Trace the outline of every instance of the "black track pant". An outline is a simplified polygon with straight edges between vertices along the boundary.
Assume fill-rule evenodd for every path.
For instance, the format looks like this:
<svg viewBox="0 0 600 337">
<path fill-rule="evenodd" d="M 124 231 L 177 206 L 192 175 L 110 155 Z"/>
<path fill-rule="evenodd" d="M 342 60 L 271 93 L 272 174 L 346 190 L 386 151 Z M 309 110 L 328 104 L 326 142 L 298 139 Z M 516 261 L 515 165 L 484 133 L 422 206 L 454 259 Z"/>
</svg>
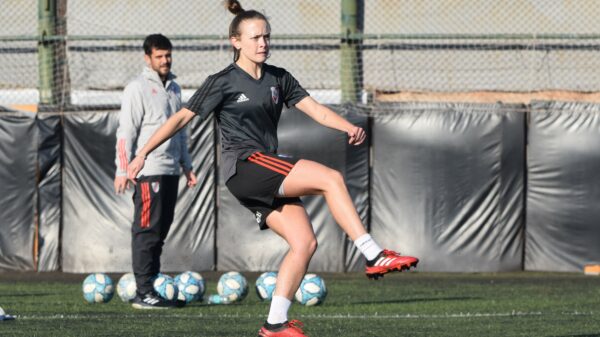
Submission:
<svg viewBox="0 0 600 337">
<path fill-rule="evenodd" d="M 153 176 L 141 177 L 135 187 L 133 198 L 135 208 L 132 229 L 132 262 L 138 293 L 143 294 L 153 290 L 152 278 L 160 272 L 160 259 L 164 242 L 173 220 L 178 188 L 179 176 L 164 175 L 160 176 Z"/>
</svg>

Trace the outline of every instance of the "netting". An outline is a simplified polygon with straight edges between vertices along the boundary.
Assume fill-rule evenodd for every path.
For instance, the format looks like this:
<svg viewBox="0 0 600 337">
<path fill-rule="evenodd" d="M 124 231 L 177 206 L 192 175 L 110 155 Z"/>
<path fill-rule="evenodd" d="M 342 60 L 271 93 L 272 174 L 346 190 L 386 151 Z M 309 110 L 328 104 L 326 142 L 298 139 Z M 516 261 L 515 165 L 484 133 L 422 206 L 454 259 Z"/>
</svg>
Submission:
<svg viewBox="0 0 600 337">
<path fill-rule="evenodd" d="M 243 6 L 261 11 L 269 17 L 272 30 L 272 55 L 268 62 L 286 68 L 318 99 L 326 103 L 338 103 L 344 99 L 343 90 L 360 100 L 378 99 L 381 93 L 424 92 L 434 96 L 439 93 L 484 91 L 501 92 L 565 91 L 588 92 L 600 91 L 600 8 L 594 0 L 566 1 L 551 0 L 477 1 L 434 0 L 425 2 L 402 0 L 356 0 L 359 34 L 344 35 L 343 1 L 291 0 L 285 2 L 272 0 L 241 1 Z M 56 36 L 39 36 L 38 12 L 48 1 L 3 0 L 0 4 L 0 19 L 3 23 L 0 40 L 0 107 L 13 108 L 39 104 L 46 60 L 40 53 L 40 45 L 64 46 L 65 52 L 56 52 L 53 61 L 48 64 L 55 90 L 53 94 L 57 105 L 71 103 L 74 107 L 100 104 L 119 105 L 122 88 L 144 67 L 141 45 L 145 35 L 160 32 L 171 38 L 174 45 L 173 71 L 184 90 L 184 100 L 188 98 L 207 76 L 225 67 L 233 60 L 226 32 L 233 16 L 217 1 L 181 0 L 176 2 L 164 0 L 76 0 L 55 0 L 66 9 L 64 22 L 58 20 Z M 346 87 L 343 73 L 349 75 L 357 85 Z"/>
</svg>

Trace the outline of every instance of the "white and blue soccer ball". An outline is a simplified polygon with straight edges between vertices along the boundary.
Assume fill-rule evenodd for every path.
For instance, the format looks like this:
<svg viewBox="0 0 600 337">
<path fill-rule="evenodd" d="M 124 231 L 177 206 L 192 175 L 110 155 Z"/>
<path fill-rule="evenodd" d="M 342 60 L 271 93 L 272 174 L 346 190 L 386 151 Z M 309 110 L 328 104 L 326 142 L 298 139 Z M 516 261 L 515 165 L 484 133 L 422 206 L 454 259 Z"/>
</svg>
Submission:
<svg viewBox="0 0 600 337">
<path fill-rule="evenodd" d="M 178 289 L 177 285 L 172 277 L 163 273 L 159 273 L 153 280 L 153 287 L 156 292 L 164 299 L 172 301 L 177 299 L 178 295 Z"/>
<path fill-rule="evenodd" d="M 256 292 L 259 298 L 264 301 L 267 300 L 271 300 L 275 290 L 277 277 L 277 272 L 265 272 L 260 275 L 257 279 L 255 285 Z"/>
<path fill-rule="evenodd" d="M 125 273 L 119 280 L 117 284 L 117 293 L 120 298 L 123 302 L 128 302 L 134 298 L 135 298 L 137 289 L 135 277 L 133 273 Z"/>
<path fill-rule="evenodd" d="M 114 294 L 114 285 L 112 279 L 108 275 L 101 273 L 93 273 L 86 277 L 83 283 L 83 295 L 85 300 L 89 303 L 104 303 L 109 302 L 112 298 Z"/>
<path fill-rule="evenodd" d="M 186 271 L 176 276 L 174 280 L 178 288 L 178 299 L 189 303 L 193 301 L 202 301 L 205 291 L 205 282 L 203 278 L 199 273 L 191 271 Z"/>
<path fill-rule="evenodd" d="M 248 292 L 248 284 L 246 279 L 243 275 L 238 272 L 231 271 L 226 273 L 221 276 L 218 282 L 217 287 L 217 291 L 219 295 L 227 298 L 231 301 L 239 301 L 243 300 L 246 296 Z"/>
<path fill-rule="evenodd" d="M 324 301 L 327 295 L 327 291 L 325 283 L 323 279 L 319 276 L 315 274 L 306 274 L 303 279 L 298 289 L 295 294 L 295 299 L 300 303 L 307 306 L 312 306 L 320 304 Z"/>
</svg>

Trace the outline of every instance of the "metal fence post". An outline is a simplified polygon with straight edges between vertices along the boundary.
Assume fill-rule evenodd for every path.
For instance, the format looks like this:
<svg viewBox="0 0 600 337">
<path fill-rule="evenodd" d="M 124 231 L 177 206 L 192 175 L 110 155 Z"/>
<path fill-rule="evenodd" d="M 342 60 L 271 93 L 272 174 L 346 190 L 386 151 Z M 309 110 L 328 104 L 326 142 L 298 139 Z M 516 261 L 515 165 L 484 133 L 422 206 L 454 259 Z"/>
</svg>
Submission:
<svg viewBox="0 0 600 337">
<path fill-rule="evenodd" d="M 362 17 L 364 13 L 362 0 L 342 0 L 341 13 L 341 33 L 342 37 L 340 47 L 341 55 L 340 68 L 340 74 L 342 103 L 349 102 L 353 103 L 359 101 L 362 91 L 362 56 L 360 48 L 362 44 L 362 39 L 356 36 L 362 34 Z"/>
</svg>

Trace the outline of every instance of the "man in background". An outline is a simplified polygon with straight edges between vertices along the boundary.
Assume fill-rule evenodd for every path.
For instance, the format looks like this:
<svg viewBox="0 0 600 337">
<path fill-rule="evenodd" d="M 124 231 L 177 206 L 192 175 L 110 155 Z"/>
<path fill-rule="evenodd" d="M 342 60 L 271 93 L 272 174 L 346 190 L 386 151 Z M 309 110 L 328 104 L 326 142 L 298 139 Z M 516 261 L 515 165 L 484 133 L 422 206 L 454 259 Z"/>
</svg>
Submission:
<svg viewBox="0 0 600 337">
<path fill-rule="evenodd" d="M 179 176 L 182 168 L 190 187 L 194 186 L 198 180 L 192 170 L 191 160 L 187 148 L 187 133 L 183 131 L 164 143 L 146 159 L 146 165 L 138 175 L 133 197 L 134 207 L 134 217 L 132 227 L 132 264 L 137 286 L 137 295 L 132 301 L 132 307 L 139 309 L 156 309 L 176 306 L 176 302 L 163 299 L 153 290 L 153 280 L 160 271 L 160 259 L 164 242 L 173 220 L 175 205 L 177 197 Z M 146 37 L 143 46 L 146 65 L 141 73 L 125 87 L 119 118 L 119 126 L 117 132 L 116 159 L 116 169 L 114 187 L 117 194 L 123 193 L 129 186 L 127 175 L 128 162 L 134 158 L 138 149 L 141 149 L 151 135 L 173 114 L 181 109 L 181 90 L 178 84 L 174 82 L 175 76 L 171 71 L 172 57 L 172 45 L 169 39 L 160 34 L 153 34 Z"/>
</svg>

